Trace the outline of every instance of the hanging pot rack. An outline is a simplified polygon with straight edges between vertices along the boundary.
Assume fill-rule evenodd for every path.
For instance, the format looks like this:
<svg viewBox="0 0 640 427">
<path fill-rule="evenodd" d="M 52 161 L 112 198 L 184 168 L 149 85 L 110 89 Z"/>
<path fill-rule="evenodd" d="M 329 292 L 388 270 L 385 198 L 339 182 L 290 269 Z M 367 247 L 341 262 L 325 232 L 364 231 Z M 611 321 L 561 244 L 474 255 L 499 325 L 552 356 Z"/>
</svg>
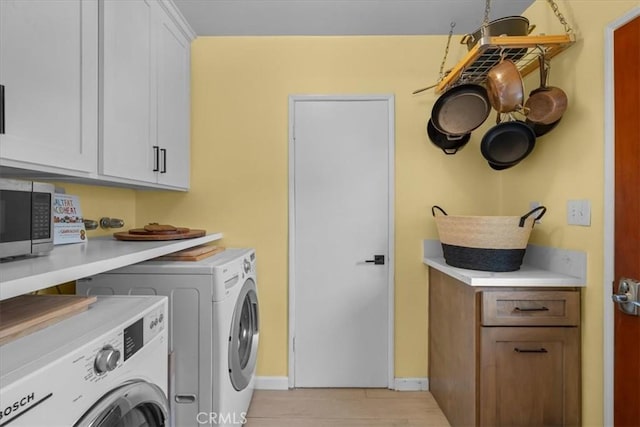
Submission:
<svg viewBox="0 0 640 427">
<path fill-rule="evenodd" d="M 451 87 L 461 83 L 476 83 L 483 84 L 486 80 L 487 74 L 491 68 L 499 63 L 505 51 L 513 52 L 505 56 L 513 55 L 512 59 L 517 65 L 521 75 L 524 76 L 538 69 L 538 57 L 542 52 L 547 59 L 551 59 L 572 45 L 576 41 L 573 33 L 561 35 L 514 36 L 484 37 L 444 76 L 435 87 L 436 93 L 440 93 Z"/>
<path fill-rule="evenodd" d="M 575 36 L 571 27 L 563 16 L 554 0 L 546 0 L 557 18 L 564 27 L 565 34 L 551 35 L 503 36 L 489 36 L 486 30 L 488 23 L 490 0 L 486 0 L 484 17 L 481 37 L 474 47 L 451 69 L 444 74 L 442 70 L 448 53 L 452 32 L 450 30 L 439 80 L 436 84 L 413 92 L 415 94 L 434 87 L 436 93 L 441 93 L 454 86 L 466 83 L 485 84 L 488 72 L 504 58 L 509 58 L 516 64 L 520 73 L 523 77 L 537 69 L 539 65 L 538 57 L 542 54 L 548 60 L 559 54 L 575 43 Z M 452 22 L 451 30 L 455 26 Z"/>
</svg>

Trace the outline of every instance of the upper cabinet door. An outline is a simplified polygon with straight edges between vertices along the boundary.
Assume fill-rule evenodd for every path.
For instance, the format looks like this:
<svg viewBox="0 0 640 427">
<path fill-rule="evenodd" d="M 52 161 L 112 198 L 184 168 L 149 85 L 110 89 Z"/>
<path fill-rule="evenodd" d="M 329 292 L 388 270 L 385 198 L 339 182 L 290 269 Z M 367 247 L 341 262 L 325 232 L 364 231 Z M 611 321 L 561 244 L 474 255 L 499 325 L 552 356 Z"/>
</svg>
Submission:
<svg viewBox="0 0 640 427">
<path fill-rule="evenodd" d="M 152 107 L 155 103 L 155 76 L 152 71 L 155 60 L 152 41 L 156 2 L 149 0 L 105 0 L 101 3 L 101 48 L 103 72 L 101 80 L 102 113 L 100 151 L 100 173 L 104 175 L 148 182 L 156 182 L 157 150 L 153 149 L 156 137 L 155 130 L 155 113 Z"/>
<path fill-rule="evenodd" d="M 157 93 L 158 106 L 157 111 L 157 140 L 160 151 L 158 183 L 183 188 L 189 188 L 190 170 L 190 40 L 186 38 L 172 20 L 164 13 L 160 13 L 157 37 L 157 74 L 158 78 Z"/>
<path fill-rule="evenodd" d="M 5 133 L 0 136 L 0 165 L 81 176 L 97 172 L 97 120 L 98 92 L 97 88 L 98 66 L 98 14 L 97 0 L 0 0 L 0 84 L 4 86 Z"/>
</svg>

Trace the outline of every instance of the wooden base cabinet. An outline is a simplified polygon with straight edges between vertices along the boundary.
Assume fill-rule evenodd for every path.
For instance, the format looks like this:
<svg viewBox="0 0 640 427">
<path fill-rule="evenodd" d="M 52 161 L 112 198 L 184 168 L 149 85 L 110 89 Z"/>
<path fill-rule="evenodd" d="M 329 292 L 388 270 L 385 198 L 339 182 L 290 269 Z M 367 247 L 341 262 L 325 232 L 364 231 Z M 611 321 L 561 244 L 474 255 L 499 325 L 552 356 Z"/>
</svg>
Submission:
<svg viewBox="0 0 640 427">
<path fill-rule="evenodd" d="M 479 409 L 481 426 L 580 426 L 579 378 L 580 356 L 580 338 L 574 328 L 562 327 L 483 327 L 481 334 Z"/>
<path fill-rule="evenodd" d="M 471 287 L 435 269 L 430 269 L 429 300 L 429 368 L 430 390 L 452 426 L 579 426 L 581 422 L 581 391 L 580 292 L 575 288 Z"/>
</svg>

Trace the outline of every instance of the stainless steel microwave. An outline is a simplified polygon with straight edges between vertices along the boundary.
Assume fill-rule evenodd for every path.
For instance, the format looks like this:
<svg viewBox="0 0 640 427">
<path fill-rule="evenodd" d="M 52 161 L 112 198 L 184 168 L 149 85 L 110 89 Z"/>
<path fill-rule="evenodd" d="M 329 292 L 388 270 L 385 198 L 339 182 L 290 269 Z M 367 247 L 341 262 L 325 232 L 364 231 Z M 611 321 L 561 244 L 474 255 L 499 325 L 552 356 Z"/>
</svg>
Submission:
<svg viewBox="0 0 640 427">
<path fill-rule="evenodd" d="M 53 217 L 52 213 L 53 207 L 55 188 L 52 184 L 0 178 L 0 258 L 14 257 L 19 256 L 45 253 L 53 249 Z"/>
</svg>

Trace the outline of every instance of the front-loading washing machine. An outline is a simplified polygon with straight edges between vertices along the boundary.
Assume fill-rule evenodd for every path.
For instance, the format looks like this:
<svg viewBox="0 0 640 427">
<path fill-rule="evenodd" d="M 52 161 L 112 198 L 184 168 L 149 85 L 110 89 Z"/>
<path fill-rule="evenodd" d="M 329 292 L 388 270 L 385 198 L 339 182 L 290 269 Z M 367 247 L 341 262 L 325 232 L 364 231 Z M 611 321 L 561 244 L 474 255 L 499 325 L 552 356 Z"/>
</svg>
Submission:
<svg viewBox="0 0 640 427">
<path fill-rule="evenodd" d="M 169 297 L 169 307 L 171 368 L 170 405 L 177 427 L 204 425 L 235 426 L 244 424 L 254 388 L 254 376 L 259 338 L 258 299 L 256 284 L 256 257 L 254 249 L 227 249 L 219 254 L 197 261 L 148 261 L 77 281 L 77 293 L 84 295 L 124 294 L 129 295 L 165 295 Z"/>
<path fill-rule="evenodd" d="M 167 324 L 168 306 L 166 297 L 114 297 L 99 297 L 87 310 L 48 327 L 0 346 L 0 426 L 19 427 L 106 427 L 169 426 L 169 409 L 167 397 L 168 371 L 168 329 Z"/>
</svg>

